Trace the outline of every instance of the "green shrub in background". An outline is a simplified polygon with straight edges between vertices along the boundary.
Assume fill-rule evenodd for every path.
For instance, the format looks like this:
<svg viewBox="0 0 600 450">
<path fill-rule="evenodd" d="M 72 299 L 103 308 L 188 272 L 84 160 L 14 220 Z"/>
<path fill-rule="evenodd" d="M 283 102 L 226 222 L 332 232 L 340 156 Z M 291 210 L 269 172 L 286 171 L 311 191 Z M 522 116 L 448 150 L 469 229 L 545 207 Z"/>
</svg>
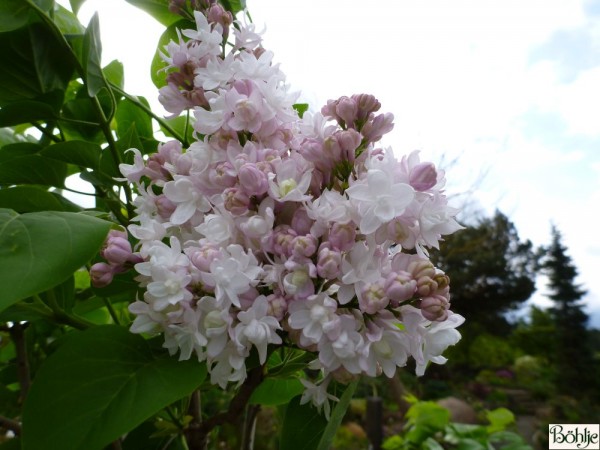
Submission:
<svg viewBox="0 0 600 450">
<path fill-rule="evenodd" d="M 472 367 L 477 368 L 499 368 L 506 367 L 512 364 L 515 356 L 515 351 L 505 339 L 488 334 L 481 334 L 474 340 L 469 348 L 469 362 Z"/>
<path fill-rule="evenodd" d="M 487 425 L 469 425 L 450 422 L 450 413 L 445 409 L 432 401 L 418 401 L 413 398 L 408 400 L 413 403 L 406 415 L 407 422 L 402 433 L 388 438 L 383 445 L 383 450 L 442 450 L 446 449 L 467 450 L 533 450 L 519 435 L 508 429 L 515 424 L 515 416 L 507 408 L 500 408 L 490 411 L 486 411 Z"/>
</svg>

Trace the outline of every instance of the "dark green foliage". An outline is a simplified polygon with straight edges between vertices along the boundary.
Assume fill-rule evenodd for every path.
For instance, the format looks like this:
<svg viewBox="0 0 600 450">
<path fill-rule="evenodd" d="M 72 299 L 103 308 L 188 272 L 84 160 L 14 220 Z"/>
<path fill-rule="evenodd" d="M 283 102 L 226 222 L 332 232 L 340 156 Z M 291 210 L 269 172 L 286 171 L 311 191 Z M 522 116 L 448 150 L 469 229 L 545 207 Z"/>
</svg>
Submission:
<svg viewBox="0 0 600 450">
<path fill-rule="evenodd" d="M 541 264 L 541 268 L 548 277 L 549 297 L 555 304 L 550 310 L 556 331 L 554 342 L 554 354 L 550 355 L 556 366 L 557 374 L 556 383 L 559 391 L 573 395 L 589 392 L 599 395 L 598 389 L 600 385 L 595 369 L 597 368 L 593 358 L 590 336 L 587 327 L 588 318 L 583 309 L 582 299 L 587 292 L 576 282 L 578 272 L 562 241 L 562 237 L 557 228 L 552 226 L 552 242 L 545 250 Z"/>
<path fill-rule="evenodd" d="M 449 275 L 451 282 L 451 310 L 469 318 L 469 323 L 477 323 L 483 326 L 488 332 L 506 334 L 507 328 L 503 314 L 518 307 L 531 296 L 535 289 L 535 256 L 531 242 L 521 240 L 513 223 L 498 210 L 493 217 L 483 219 L 478 223 L 445 238 L 440 251 L 433 260 Z"/>
</svg>

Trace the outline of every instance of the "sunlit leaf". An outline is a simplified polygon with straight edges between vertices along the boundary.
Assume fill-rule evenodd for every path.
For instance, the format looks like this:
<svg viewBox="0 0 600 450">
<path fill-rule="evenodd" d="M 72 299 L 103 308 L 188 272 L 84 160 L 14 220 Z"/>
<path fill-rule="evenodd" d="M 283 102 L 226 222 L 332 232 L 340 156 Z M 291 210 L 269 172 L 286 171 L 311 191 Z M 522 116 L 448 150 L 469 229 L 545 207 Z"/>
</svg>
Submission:
<svg viewBox="0 0 600 450">
<path fill-rule="evenodd" d="M 151 117 L 145 112 L 128 99 L 124 99 L 120 103 L 117 109 L 115 117 L 117 124 L 117 132 L 120 137 L 124 137 L 133 125 L 139 138 L 153 138 L 153 134 Z M 138 97 L 138 100 L 149 108 L 149 103 L 144 97 Z"/>
<path fill-rule="evenodd" d="M 181 16 L 172 13 L 169 9 L 170 0 L 127 0 L 127 2 L 138 8 L 139 8 L 146 12 L 163 25 L 168 26 L 181 19 Z"/>
<path fill-rule="evenodd" d="M 107 86 L 101 66 L 101 62 L 102 46 L 100 36 L 100 28 L 98 15 L 96 12 L 90 21 L 85 33 L 83 48 L 82 62 L 85 73 L 87 88 L 88 93 L 90 97 L 96 96 L 101 89 Z"/>
<path fill-rule="evenodd" d="M 63 34 L 68 35 L 74 35 L 78 34 L 83 35 L 85 32 L 85 27 L 80 23 L 75 14 L 60 5 L 61 4 L 56 3 L 54 14 L 53 18 L 55 23 Z"/>
</svg>

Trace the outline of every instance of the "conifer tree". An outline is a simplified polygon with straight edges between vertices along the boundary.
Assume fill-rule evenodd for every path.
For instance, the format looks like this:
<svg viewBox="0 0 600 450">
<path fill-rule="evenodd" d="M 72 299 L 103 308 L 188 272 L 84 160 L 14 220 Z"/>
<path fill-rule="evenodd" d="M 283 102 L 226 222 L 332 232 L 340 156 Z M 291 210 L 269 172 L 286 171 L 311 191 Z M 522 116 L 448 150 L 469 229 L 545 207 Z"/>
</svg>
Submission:
<svg viewBox="0 0 600 450">
<path fill-rule="evenodd" d="M 555 305 L 550 309 L 556 326 L 555 355 L 550 355 L 555 362 L 557 371 L 556 382 L 559 392 L 575 395 L 593 391 L 598 385 L 594 371 L 594 362 L 590 344 L 590 337 L 587 327 L 588 317 L 583 308 L 582 299 L 587 292 L 576 282 L 578 272 L 562 241 L 562 235 L 554 225 L 552 231 L 552 240 L 550 246 L 545 249 L 545 254 L 542 260 L 541 267 L 548 278 L 549 297 Z"/>
</svg>

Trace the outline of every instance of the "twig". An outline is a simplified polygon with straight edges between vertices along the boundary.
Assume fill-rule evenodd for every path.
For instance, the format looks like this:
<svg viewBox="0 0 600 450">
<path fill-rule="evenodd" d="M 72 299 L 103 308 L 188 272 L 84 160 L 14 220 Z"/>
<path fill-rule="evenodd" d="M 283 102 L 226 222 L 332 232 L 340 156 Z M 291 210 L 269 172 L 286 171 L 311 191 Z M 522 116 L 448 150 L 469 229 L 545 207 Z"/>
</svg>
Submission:
<svg viewBox="0 0 600 450">
<path fill-rule="evenodd" d="M 24 324 L 15 323 L 9 330 L 12 341 L 14 342 L 16 354 L 18 377 L 21 390 L 20 391 L 20 400 L 23 404 L 29 390 L 31 382 L 28 358 L 24 332 L 28 325 Z"/>
<path fill-rule="evenodd" d="M 225 423 L 234 423 L 244 411 L 252 393 L 264 379 L 263 366 L 259 366 L 251 370 L 236 396 L 230 402 L 229 409 L 225 412 L 213 416 L 199 424 L 192 423 L 186 431 L 186 437 L 190 450 L 204 450 L 206 446 L 207 438 L 210 432 L 216 427 Z"/>
<path fill-rule="evenodd" d="M 13 432 L 17 436 L 21 434 L 21 430 L 22 428 L 21 423 L 13 419 L 8 418 L 0 415 L 0 427 L 2 427 Z"/>
</svg>

